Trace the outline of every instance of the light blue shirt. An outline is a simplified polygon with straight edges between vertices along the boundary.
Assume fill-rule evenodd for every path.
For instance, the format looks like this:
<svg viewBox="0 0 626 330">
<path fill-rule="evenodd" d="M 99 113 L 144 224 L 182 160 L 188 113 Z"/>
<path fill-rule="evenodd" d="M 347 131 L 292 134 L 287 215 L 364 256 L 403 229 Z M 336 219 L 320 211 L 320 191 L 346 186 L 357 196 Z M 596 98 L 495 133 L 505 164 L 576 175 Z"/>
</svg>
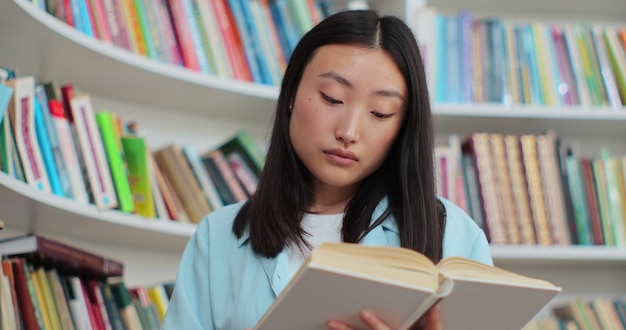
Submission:
<svg viewBox="0 0 626 330">
<path fill-rule="evenodd" d="M 255 325 L 290 280 L 288 254 L 285 248 L 276 258 L 265 258 L 255 254 L 248 243 L 248 234 L 238 238 L 232 233 L 233 221 L 242 204 L 234 204 L 222 208 L 210 214 L 198 224 L 196 232 L 191 238 L 183 254 L 179 267 L 175 287 L 163 325 L 163 330 L 224 329 L 244 329 Z M 451 202 L 441 199 L 445 206 L 447 216 L 443 247 L 443 257 L 458 256 L 474 259 L 492 265 L 492 261 L 487 240 L 484 233 L 468 215 Z M 397 225 L 393 219 L 389 218 L 365 236 L 360 244 L 384 246 L 399 246 L 399 238 Z M 375 219 L 383 210 L 386 203 L 381 203 L 374 214 Z"/>
</svg>

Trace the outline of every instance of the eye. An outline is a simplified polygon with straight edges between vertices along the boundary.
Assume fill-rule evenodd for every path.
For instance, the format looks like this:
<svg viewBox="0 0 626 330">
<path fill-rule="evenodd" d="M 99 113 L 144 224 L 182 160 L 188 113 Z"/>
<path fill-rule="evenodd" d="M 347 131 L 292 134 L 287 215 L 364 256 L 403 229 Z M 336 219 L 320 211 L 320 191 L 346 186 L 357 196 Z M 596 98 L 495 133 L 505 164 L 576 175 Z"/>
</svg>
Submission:
<svg viewBox="0 0 626 330">
<path fill-rule="evenodd" d="M 344 103 L 340 100 L 335 99 L 331 97 L 320 91 L 320 93 L 322 97 L 323 100 L 329 103 L 334 105 L 337 104 L 342 104 Z"/>
<path fill-rule="evenodd" d="M 371 114 L 378 119 L 387 119 L 392 117 L 394 116 L 393 112 L 392 114 L 386 114 L 374 111 L 372 111 Z"/>
</svg>

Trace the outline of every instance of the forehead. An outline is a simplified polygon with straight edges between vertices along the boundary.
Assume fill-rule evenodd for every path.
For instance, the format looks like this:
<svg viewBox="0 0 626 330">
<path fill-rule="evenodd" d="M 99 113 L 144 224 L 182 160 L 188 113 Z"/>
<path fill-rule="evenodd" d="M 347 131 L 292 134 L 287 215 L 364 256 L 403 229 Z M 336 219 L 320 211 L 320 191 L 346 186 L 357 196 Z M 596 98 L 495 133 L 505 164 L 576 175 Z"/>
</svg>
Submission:
<svg viewBox="0 0 626 330">
<path fill-rule="evenodd" d="M 374 92 L 382 90 L 392 90 L 406 97 L 407 89 L 405 78 L 391 55 L 382 49 L 348 44 L 334 44 L 323 46 L 317 49 L 305 69 L 302 80 L 311 82 L 324 81 L 329 77 L 340 77 L 344 84 L 363 91 L 368 90 Z"/>
</svg>

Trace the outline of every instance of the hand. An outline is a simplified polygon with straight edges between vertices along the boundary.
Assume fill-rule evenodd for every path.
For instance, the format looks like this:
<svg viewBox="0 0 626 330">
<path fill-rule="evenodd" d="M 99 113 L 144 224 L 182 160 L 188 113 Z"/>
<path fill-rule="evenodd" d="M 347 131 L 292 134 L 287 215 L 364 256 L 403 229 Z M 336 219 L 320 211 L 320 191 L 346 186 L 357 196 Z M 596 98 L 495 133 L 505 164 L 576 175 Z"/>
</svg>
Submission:
<svg viewBox="0 0 626 330">
<path fill-rule="evenodd" d="M 426 330 L 441 330 L 440 316 L 437 305 L 435 306 L 425 314 L 421 321 L 416 324 L 420 325 L 417 329 Z M 391 330 L 391 328 L 386 325 L 370 311 L 364 311 L 359 314 L 361 319 L 371 330 Z M 339 321 L 333 320 L 328 322 L 327 327 L 331 330 L 353 330 L 351 327 Z"/>
</svg>

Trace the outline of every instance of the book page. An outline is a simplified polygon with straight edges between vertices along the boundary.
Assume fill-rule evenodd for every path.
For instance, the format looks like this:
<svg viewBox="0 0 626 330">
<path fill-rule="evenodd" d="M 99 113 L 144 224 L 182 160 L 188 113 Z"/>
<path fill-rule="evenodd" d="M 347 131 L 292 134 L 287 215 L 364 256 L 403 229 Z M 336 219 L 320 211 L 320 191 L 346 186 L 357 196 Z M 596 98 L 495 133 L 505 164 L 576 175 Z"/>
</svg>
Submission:
<svg viewBox="0 0 626 330">
<path fill-rule="evenodd" d="M 480 279 L 488 281 L 494 281 L 504 283 L 512 283 L 521 285 L 537 287 L 556 288 L 553 284 L 547 281 L 528 277 L 505 270 L 504 269 L 488 265 L 469 259 L 454 257 L 450 257 L 441 261 L 438 265 L 440 272 L 449 277 L 462 277 L 472 279 Z"/>
</svg>

